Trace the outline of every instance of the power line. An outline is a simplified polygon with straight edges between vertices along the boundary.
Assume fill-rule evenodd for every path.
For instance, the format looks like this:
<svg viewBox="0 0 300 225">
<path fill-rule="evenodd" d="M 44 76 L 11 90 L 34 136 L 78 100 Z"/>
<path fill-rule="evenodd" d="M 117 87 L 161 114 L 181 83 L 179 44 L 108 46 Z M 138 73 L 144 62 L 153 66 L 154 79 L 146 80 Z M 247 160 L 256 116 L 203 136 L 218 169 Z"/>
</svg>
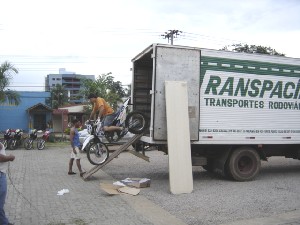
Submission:
<svg viewBox="0 0 300 225">
<path fill-rule="evenodd" d="M 34 85 L 36 86 L 28 85 L 10 85 L 7 87 L 45 87 L 45 85 L 42 86 L 38 85 L 40 86 Z"/>
<path fill-rule="evenodd" d="M 205 39 L 213 41 L 218 42 L 218 43 L 226 41 L 226 42 L 228 41 L 232 42 L 245 43 L 244 41 L 234 39 L 224 38 L 217 36 L 219 37 L 215 37 L 207 35 L 194 33 L 187 32 L 183 32 L 184 36 L 185 34 L 189 36 L 189 37 L 191 36 L 193 38 L 199 38 L 199 36 Z"/>
</svg>

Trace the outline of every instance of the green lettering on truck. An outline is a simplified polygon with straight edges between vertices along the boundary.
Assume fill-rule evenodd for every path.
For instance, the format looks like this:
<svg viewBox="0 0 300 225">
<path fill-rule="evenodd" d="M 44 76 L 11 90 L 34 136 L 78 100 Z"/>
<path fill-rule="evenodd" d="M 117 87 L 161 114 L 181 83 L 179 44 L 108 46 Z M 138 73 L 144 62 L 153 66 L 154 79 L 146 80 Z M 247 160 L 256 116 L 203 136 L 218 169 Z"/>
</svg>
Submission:
<svg viewBox="0 0 300 225">
<path fill-rule="evenodd" d="M 234 78 L 232 77 L 228 77 L 219 94 L 219 95 L 223 95 L 226 91 L 228 94 L 228 96 L 232 96 L 233 94 L 233 84 Z"/>
<path fill-rule="evenodd" d="M 300 85 L 300 80 L 298 80 L 297 86 L 294 94 L 294 98 L 292 99 L 298 99 L 299 95 Z"/>
<path fill-rule="evenodd" d="M 257 85 L 259 86 L 261 85 L 261 81 L 257 79 L 253 79 L 255 80 L 252 80 L 251 85 L 250 84 L 252 91 L 248 91 L 248 95 L 251 97 L 257 97 L 259 93 L 259 87 L 255 86 Z"/>
<path fill-rule="evenodd" d="M 206 94 L 210 94 L 210 92 L 211 90 L 213 95 L 217 95 L 218 94 L 217 92 L 217 88 L 220 84 L 221 82 L 221 78 L 218 76 L 210 76 L 210 79 L 206 88 L 205 93 Z"/>
<path fill-rule="evenodd" d="M 282 81 L 278 81 L 275 86 L 270 95 L 270 99 L 271 98 L 275 95 L 279 96 L 278 97 L 278 98 L 282 98 Z"/>
<path fill-rule="evenodd" d="M 262 87 L 261 92 L 259 97 L 262 98 L 264 95 L 265 91 L 269 91 L 272 90 L 273 86 L 273 82 L 270 80 L 264 80 Z"/>
<path fill-rule="evenodd" d="M 242 78 L 240 78 L 237 85 L 234 95 L 234 96 L 238 96 L 240 90 L 240 96 L 245 97 L 247 93 L 250 82 L 250 79 L 248 79 L 246 85 L 244 85 L 244 79 Z"/>
<path fill-rule="evenodd" d="M 290 92 L 288 95 L 287 92 L 290 85 L 292 89 L 295 89 L 295 84 L 292 82 L 287 82 L 285 85 L 285 87 L 283 93 L 283 97 L 286 99 L 292 98 L 293 97 L 293 93 Z"/>
</svg>

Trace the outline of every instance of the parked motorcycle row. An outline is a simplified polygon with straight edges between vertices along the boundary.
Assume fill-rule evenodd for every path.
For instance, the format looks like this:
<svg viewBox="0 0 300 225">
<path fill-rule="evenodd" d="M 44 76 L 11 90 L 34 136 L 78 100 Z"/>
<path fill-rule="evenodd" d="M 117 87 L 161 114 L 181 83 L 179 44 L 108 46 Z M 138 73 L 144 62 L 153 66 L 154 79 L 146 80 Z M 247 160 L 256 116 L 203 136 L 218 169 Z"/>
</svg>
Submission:
<svg viewBox="0 0 300 225">
<path fill-rule="evenodd" d="M 28 150 L 33 149 L 35 145 L 39 151 L 45 148 L 45 143 L 48 139 L 50 134 L 50 131 L 45 131 L 40 138 L 39 136 L 38 138 L 38 133 L 42 133 L 43 132 L 36 129 L 31 130 L 28 137 L 24 138 L 24 131 L 21 129 L 7 129 L 4 134 L 3 139 L 0 140 L 0 142 L 4 145 L 6 149 L 13 150 L 14 150 L 20 147 L 23 147 Z"/>
</svg>

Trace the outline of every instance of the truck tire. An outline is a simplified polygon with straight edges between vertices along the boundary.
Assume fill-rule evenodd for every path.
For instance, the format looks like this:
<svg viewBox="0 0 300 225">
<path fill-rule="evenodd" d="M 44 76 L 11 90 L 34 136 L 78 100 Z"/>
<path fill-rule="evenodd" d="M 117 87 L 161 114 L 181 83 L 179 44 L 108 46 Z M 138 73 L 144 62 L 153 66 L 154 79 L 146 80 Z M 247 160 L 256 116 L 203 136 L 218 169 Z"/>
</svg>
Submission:
<svg viewBox="0 0 300 225">
<path fill-rule="evenodd" d="M 261 166 L 261 162 L 260 157 L 256 150 L 250 147 L 241 147 L 236 149 L 235 149 L 229 157 L 229 160 L 227 166 L 227 171 L 226 171 L 230 177 L 237 181 L 248 181 L 253 179 L 259 172 Z"/>
<path fill-rule="evenodd" d="M 136 152 L 140 152 L 144 150 L 144 142 L 143 142 L 139 140 L 135 141 L 132 145 L 132 146 Z"/>
</svg>

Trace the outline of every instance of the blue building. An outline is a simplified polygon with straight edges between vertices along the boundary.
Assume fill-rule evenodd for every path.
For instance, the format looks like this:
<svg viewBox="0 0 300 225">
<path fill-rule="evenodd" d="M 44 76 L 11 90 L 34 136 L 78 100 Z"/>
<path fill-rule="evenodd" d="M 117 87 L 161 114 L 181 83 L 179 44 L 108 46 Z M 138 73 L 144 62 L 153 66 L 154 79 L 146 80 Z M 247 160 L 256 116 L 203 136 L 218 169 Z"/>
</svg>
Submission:
<svg viewBox="0 0 300 225">
<path fill-rule="evenodd" d="M 50 123 L 51 125 L 52 117 L 52 109 L 47 104 L 50 98 L 50 92 L 45 92 L 23 91 L 19 91 L 20 98 L 21 102 L 20 105 L 9 104 L 8 102 L 0 104 L 0 131 L 4 131 L 9 128 L 16 129 L 22 129 L 26 132 L 33 128 L 41 130 L 45 130 Z"/>
</svg>

